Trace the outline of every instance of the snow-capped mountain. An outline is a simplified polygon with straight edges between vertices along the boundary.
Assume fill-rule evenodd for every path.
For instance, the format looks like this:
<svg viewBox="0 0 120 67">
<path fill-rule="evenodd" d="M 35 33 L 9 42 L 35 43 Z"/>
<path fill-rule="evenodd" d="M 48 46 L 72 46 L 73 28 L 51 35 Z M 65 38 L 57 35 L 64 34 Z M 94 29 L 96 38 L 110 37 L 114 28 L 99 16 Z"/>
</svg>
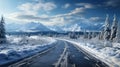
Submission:
<svg viewBox="0 0 120 67">
<path fill-rule="evenodd" d="M 28 31 L 51 31 L 51 30 L 47 28 L 47 27 L 40 23 L 30 22 L 32 23 L 29 23 L 25 24 L 23 28 L 22 29 L 22 30 L 30 32 Z"/>
<path fill-rule="evenodd" d="M 103 25 L 104 24 L 99 23 L 101 24 L 93 24 L 79 23 L 71 23 L 73 24 L 69 24 L 62 26 L 57 26 L 49 27 L 50 29 L 58 32 L 62 32 L 73 31 L 77 32 L 86 30 L 87 31 L 100 31 Z"/>
<path fill-rule="evenodd" d="M 29 22 L 31 23 L 19 24 L 8 24 L 6 25 L 6 29 L 8 32 L 12 32 L 10 31 L 15 32 L 33 32 L 46 31 L 52 31 L 50 29 L 43 25 L 44 24 L 33 22 Z"/>
<path fill-rule="evenodd" d="M 48 26 L 48 27 L 50 30 L 63 33 L 64 31 L 61 27 L 57 26 Z"/>
<path fill-rule="evenodd" d="M 76 24 L 72 25 L 68 27 L 65 26 L 63 29 L 65 31 L 74 31 L 78 32 L 81 31 L 81 26 L 77 25 L 79 24 Z"/>
<path fill-rule="evenodd" d="M 36 22 L 29 22 L 31 23 L 20 24 L 14 23 L 10 24 L 6 24 L 6 29 L 8 32 L 12 32 L 10 31 L 15 32 L 37 32 L 44 31 L 42 32 L 47 31 L 54 31 L 63 33 L 64 32 L 73 31 L 77 32 L 86 30 L 87 31 L 100 31 L 103 27 L 102 28 L 103 24 L 99 23 L 98 25 L 98 23 L 94 24 L 82 23 L 74 23 L 68 24 L 61 26 L 46 26 L 40 23 Z"/>
<path fill-rule="evenodd" d="M 59 26 L 50 26 L 49 28 L 54 31 L 61 32 L 65 32 L 74 31 L 78 32 L 81 31 L 81 26 L 80 26 L 77 24 L 67 24 L 69 25 Z"/>
</svg>

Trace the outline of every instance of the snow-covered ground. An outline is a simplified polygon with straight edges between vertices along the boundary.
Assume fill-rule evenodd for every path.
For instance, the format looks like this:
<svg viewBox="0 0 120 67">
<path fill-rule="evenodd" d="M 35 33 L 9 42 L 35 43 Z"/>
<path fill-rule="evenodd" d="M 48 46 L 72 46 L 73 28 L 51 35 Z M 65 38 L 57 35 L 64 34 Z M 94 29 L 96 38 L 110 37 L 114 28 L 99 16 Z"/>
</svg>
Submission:
<svg viewBox="0 0 120 67">
<path fill-rule="evenodd" d="M 88 52 L 95 57 L 101 60 L 106 63 L 112 67 L 120 67 L 120 43 L 113 43 L 107 42 L 107 43 L 103 41 L 100 41 L 96 38 L 90 40 L 81 38 L 77 39 L 71 39 L 67 37 L 65 38 L 66 37 L 62 38 L 57 38 L 60 39 L 65 40 L 75 44 L 79 47 L 84 49 L 84 50 Z"/>
<path fill-rule="evenodd" d="M 52 44 L 56 42 L 57 41 L 53 38 L 42 36 L 29 36 L 31 37 L 25 36 L 7 36 L 7 39 L 8 43 L 6 44 L 0 44 L 0 65 L 6 63 L 21 59 L 22 58 L 23 58 L 36 54 L 36 53 L 47 49 L 55 45 Z M 75 44 L 79 47 L 84 49 L 84 50 L 88 52 L 95 57 L 98 58 L 104 62 L 108 64 L 112 67 L 120 67 L 120 43 L 113 43 L 101 41 L 96 38 L 90 40 L 82 38 L 76 39 L 71 39 L 68 37 L 60 37 L 62 38 L 58 38 L 56 39 L 60 39 L 68 41 Z"/>
<path fill-rule="evenodd" d="M 57 41 L 49 37 L 35 36 L 29 36 L 31 37 L 25 36 L 7 36 L 7 39 L 8 43 L 6 44 L 0 44 L 0 65 L 3 64 L 14 61 L 27 57 L 35 54 L 38 52 L 45 50 L 55 45 L 52 44 L 56 42 Z"/>
</svg>

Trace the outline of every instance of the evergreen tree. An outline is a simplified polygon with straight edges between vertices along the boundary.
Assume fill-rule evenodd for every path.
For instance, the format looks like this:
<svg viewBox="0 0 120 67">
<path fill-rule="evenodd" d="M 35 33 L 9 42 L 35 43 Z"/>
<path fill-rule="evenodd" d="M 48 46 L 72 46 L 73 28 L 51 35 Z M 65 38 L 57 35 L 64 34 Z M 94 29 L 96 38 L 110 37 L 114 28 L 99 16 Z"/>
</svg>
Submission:
<svg viewBox="0 0 120 67">
<path fill-rule="evenodd" d="M 96 36 L 96 32 L 92 32 L 92 38 L 95 38 Z"/>
<path fill-rule="evenodd" d="M 104 40 L 109 40 L 110 38 L 111 31 L 110 28 L 109 16 L 108 14 L 105 21 L 104 34 Z"/>
<path fill-rule="evenodd" d="M 117 30 L 117 26 L 118 22 L 116 18 L 116 15 L 114 15 L 113 24 L 112 23 L 111 34 L 111 38 L 109 39 L 113 40 L 116 36 Z"/>
<path fill-rule="evenodd" d="M 84 30 L 83 36 L 84 38 L 88 38 L 88 36 L 86 30 Z"/>
<path fill-rule="evenodd" d="M 103 29 L 99 34 L 99 39 L 102 40 L 103 39 L 104 31 Z"/>
<path fill-rule="evenodd" d="M 89 32 L 88 35 L 88 39 L 91 39 L 92 37 L 92 32 Z"/>
<path fill-rule="evenodd" d="M 118 22 L 117 29 L 116 38 L 117 42 L 119 42 L 120 44 L 120 22 Z"/>
<path fill-rule="evenodd" d="M 0 44 L 3 43 L 7 42 L 6 41 L 5 30 L 4 24 L 5 24 L 3 16 L 1 17 L 0 26 Z"/>
</svg>

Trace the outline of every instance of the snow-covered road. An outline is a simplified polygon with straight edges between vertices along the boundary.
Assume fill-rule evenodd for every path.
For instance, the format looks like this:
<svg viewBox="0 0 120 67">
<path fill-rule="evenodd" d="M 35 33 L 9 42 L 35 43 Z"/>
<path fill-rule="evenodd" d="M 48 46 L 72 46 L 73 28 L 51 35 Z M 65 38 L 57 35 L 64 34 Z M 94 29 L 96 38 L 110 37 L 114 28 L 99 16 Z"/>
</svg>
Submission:
<svg viewBox="0 0 120 67">
<path fill-rule="evenodd" d="M 15 63 L 15 64 L 10 65 L 9 67 L 22 67 L 20 66 L 25 67 L 108 67 L 108 66 L 99 60 L 93 57 L 87 53 L 83 51 L 83 50 L 76 47 L 75 44 L 70 43 L 62 40 L 58 40 L 56 44 L 53 48 L 49 49 L 45 52 L 37 54 L 36 57 L 34 57 L 31 59 L 26 58 L 28 59 L 27 62 L 23 60 Z"/>
</svg>

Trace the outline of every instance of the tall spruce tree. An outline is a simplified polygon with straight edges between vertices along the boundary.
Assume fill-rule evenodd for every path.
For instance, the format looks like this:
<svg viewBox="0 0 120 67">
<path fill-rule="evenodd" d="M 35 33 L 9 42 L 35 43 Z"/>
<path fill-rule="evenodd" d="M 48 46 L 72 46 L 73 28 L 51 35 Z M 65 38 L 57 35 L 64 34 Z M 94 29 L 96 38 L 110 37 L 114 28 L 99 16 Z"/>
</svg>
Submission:
<svg viewBox="0 0 120 67">
<path fill-rule="evenodd" d="M 104 33 L 104 30 L 102 30 L 99 34 L 99 39 L 102 40 L 103 40 L 104 36 L 103 37 Z"/>
<path fill-rule="evenodd" d="M 116 38 L 116 42 L 119 42 L 120 44 L 120 22 L 118 22 L 117 29 Z"/>
<path fill-rule="evenodd" d="M 5 24 L 3 16 L 1 17 L 0 26 L 0 44 L 7 42 L 6 41 L 5 31 L 5 27 L 4 24 Z"/>
<path fill-rule="evenodd" d="M 117 30 L 117 26 L 118 22 L 116 18 L 116 15 L 114 15 L 113 24 L 112 23 L 111 34 L 111 38 L 109 39 L 113 40 L 116 36 Z"/>
<path fill-rule="evenodd" d="M 111 29 L 110 31 L 110 26 L 109 15 L 106 16 L 104 31 L 104 40 L 109 40 L 110 39 Z"/>
</svg>

